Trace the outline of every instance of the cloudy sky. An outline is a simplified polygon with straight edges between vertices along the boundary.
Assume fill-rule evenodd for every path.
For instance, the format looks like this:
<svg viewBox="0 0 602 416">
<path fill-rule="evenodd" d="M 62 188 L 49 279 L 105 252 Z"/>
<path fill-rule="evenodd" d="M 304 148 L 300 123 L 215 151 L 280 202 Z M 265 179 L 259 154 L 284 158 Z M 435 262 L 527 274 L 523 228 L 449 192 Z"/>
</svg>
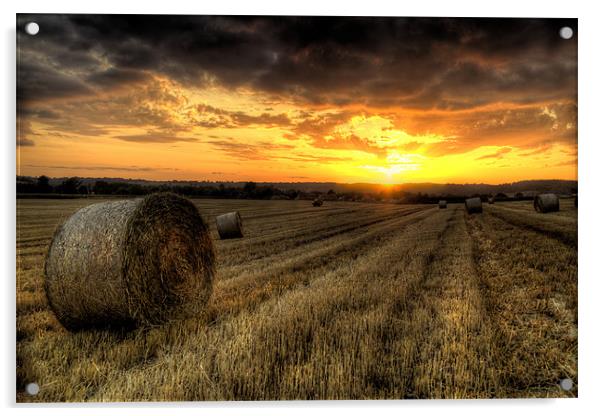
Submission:
<svg viewBox="0 0 602 416">
<path fill-rule="evenodd" d="M 562 26 L 578 27 L 576 19 L 479 19 L 387 18 L 50 15 L 18 15 L 17 174 L 30 175 L 208 180 L 319 181 L 393 183 L 414 182 L 479 182 L 500 183 L 525 179 L 577 179 L 577 36 L 565 41 L 558 34 Z M 38 21 L 41 30 L 35 37 L 23 33 L 22 28 L 29 21 Z"/>
</svg>

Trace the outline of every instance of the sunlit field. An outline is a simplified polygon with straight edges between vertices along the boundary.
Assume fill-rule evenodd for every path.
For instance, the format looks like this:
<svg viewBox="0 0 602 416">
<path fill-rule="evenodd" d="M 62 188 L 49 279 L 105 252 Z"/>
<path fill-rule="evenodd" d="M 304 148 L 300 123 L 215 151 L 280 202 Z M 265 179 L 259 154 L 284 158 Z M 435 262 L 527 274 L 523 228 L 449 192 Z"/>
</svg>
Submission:
<svg viewBox="0 0 602 416">
<path fill-rule="evenodd" d="M 194 200 L 205 220 L 210 224 L 218 261 L 214 292 L 203 317 L 130 331 L 88 330 L 71 334 L 62 328 L 47 305 L 43 285 L 43 261 L 55 227 L 76 210 L 101 198 L 62 200 L 17 199 L 17 401 L 120 401 L 362 399 L 549 397 L 576 397 L 577 393 L 577 211 L 572 200 L 562 200 L 559 213 L 537 214 L 529 202 L 484 204 L 484 213 L 468 216 L 460 203 L 441 210 L 432 205 L 410 205 L 328 202 L 316 209 L 305 201 Z M 246 236 L 241 239 L 220 241 L 215 228 L 215 215 L 235 210 L 242 214 Z M 32 381 L 41 385 L 38 396 L 25 395 L 24 386 Z M 570 393 L 560 389 L 558 382 L 570 377 L 576 385 Z"/>
</svg>

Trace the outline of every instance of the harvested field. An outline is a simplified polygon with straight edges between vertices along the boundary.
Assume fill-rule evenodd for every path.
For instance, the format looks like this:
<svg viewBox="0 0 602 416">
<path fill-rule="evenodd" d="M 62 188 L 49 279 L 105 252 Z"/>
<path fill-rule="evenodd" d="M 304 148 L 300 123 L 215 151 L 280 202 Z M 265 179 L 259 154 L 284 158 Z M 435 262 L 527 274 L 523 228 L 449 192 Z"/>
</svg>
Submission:
<svg viewBox="0 0 602 416">
<path fill-rule="evenodd" d="M 485 204 L 481 215 L 467 215 L 463 204 L 450 204 L 442 211 L 435 205 L 406 205 L 329 202 L 318 210 L 308 201 L 194 200 L 210 229 L 216 252 L 216 272 L 213 294 L 202 317 L 129 331 L 87 330 L 71 333 L 62 328 L 48 307 L 43 286 L 43 260 L 56 225 L 79 208 L 101 200 L 100 198 L 63 200 L 17 199 L 17 401 L 81 401 L 352 399 L 553 397 L 577 396 L 577 212 L 572 200 L 560 200 L 560 212 L 536 214 L 531 201 Z M 245 238 L 220 241 L 215 225 L 216 215 L 237 210 L 244 220 Z M 563 392 L 557 383 L 568 376 L 576 383 L 573 391 Z M 38 396 L 25 395 L 24 386 L 32 381 L 41 385 Z"/>
</svg>

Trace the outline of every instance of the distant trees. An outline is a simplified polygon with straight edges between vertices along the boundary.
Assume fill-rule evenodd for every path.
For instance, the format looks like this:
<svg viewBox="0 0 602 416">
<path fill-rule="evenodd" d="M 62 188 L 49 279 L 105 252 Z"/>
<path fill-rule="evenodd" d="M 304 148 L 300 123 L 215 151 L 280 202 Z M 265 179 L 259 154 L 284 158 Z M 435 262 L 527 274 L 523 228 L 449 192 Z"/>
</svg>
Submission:
<svg viewBox="0 0 602 416">
<path fill-rule="evenodd" d="M 89 187 L 91 192 L 97 195 L 143 195 L 155 192 L 172 192 L 187 196 L 196 197 L 219 198 L 254 199 L 283 199 L 293 199 L 298 196 L 298 191 L 292 190 L 283 191 L 271 186 L 259 186 L 253 182 L 248 182 L 241 187 L 229 187 L 223 184 L 215 185 L 193 185 L 171 184 L 159 184 L 155 185 L 149 184 L 140 184 L 128 182 L 111 182 L 99 180 Z"/>
<path fill-rule="evenodd" d="M 38 188 L 37 187 L 37 183 L 32 180 L 31 178 L 25 177 L 19 177 L 18 175 L 17 179 L 16 188 L 17 193 L 36 193 Z"/>
<path fill-rule="evenodd" d="M 59 184 L 55 186 L 51 185 L 50 178 L 44 175 L 40 175 L 37 179 L 26 177 L 17 177 L 17 193 L 32 193 L 47 194 L 51 193 L 64 194 L 85 194 L 89 193 L 88 186 L 82 183 L 82 182 L 79 178 L 75 177 L 68 178 L 64 180 Z"/>
<path fill-rule="evenodd" d="M 286 191 L 284 193 L 287 198 L 292 200 L 297 199 L 297 198 L 299 195 L 299 191 L 294 189 L 290 189 Z"/>
<path fill-rule="evenodd" d="M 243 190 L 244 192 L 248 194 L 253 194 L 255 191 L 257 187 L 256 183 L 254 182 L 248 182 L 244 185 Z"/>
<path fill-rule="evenodd" d="M 65 180 L 59 185 L 56 187 L 57 193 L 68 194 L 76 194 L 80 193 L 80 189 L 82 182 L 78 177 L 72 177 Z"/>
<path fill-rule="evenodd" d="M 47 176 L 43 175 L 35 179 L 28 177 L 17 177 L 17 193 L 50 193 L 54 191 L 53 187 L 50 184 L 50 180 Z"/>
<path fill-rule="evenodd" d="M 415 192 L 399 189 L 389 189 L 385 192 L 350 190 L 338 192 L 331 188 L 319 190 L 282 189 L 270 184 L 262 185 L 251 181 L 238 185 L 223 183 L 198 182 L 194 183 L 183 182 L 138 182 L 125 179 L 92 181 L 74 177 L 63 179 L 58 183 L 43 175 L 37 178 L 17 176 L 17 194 L 54 194 L 58 197 L 63 194 L 75 196 L 88 194 L 126 196 L 140 196 L 156 192 L 172 192 L 190 197 L 207 198 L 277 200 L 281 199 L 296 200 L 313 200 L 318 198 L 324 201 L 336 201 L 375 202 L 386 201 L 405 204 L 436 204 L 441 199 L 445 199 L 449 203 L 463 203 L 467 195 L 460 192 L 447 193 L 435 192 L 431 193 Z M 495 193 L 495 197 L 498 201 L 528 198 L 528 191 L 514 193 L 513 197 L 501 192 Z M 476 193 L 472 192 L 471 196 L 479 197 L 484 201 L 494 193 Z"/>
<path fill-rule="evenodd" d="M 37 184 L 38 192 L 43 193 L 49 193 L 53 191 L 53 189 L 51 185 L 50 186 L 50 181 L 48 177 L 44 175 L 41 175 L 37 180 Z"/>
<path fill-rule="evenodd" d="M 102 195 L 106 195 L 111 194 L 112 188 L 110 184 L 108 182 L 104 181 L 96 181 L 93 187 L 93 192 L 96 194 Z"/>
<path fill-rule="evenodd" d="M 497 193 L 495 196 L 495 200 L 498 201 L 505 201 L 509 199 L 507 195 L 504 193 Z"/>
</svg>

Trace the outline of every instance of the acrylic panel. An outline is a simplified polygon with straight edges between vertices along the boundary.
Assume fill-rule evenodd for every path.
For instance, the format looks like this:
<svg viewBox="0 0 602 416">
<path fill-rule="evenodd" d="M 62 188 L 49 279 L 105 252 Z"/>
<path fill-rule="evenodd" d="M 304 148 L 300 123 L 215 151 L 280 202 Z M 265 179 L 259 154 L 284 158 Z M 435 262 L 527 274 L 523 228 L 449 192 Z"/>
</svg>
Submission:
<svg viewBox="0 0 602 416">
<path fill-rule="evenodd" d="M 16 397 L 18 402 L 231 401 L 577 397 L 577 19 L 499 18 L 18 14 L 17 19 L 17 150 Z"/>
</svg>

